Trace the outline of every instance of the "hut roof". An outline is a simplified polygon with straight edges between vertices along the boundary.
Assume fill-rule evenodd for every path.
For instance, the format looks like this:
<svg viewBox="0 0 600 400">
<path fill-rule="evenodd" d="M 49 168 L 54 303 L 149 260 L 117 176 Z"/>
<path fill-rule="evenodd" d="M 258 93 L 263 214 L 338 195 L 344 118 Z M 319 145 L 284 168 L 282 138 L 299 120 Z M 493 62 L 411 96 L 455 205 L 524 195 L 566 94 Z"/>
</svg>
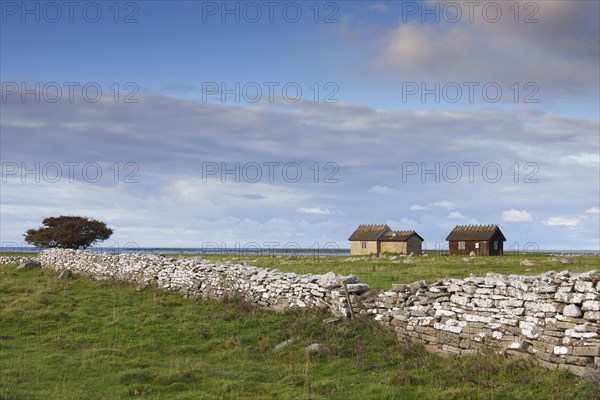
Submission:
<svg viewBox="0 0 600 400">
<path fill-rule="evenodd" d="M 381 236 L 387 232 L 391 232 L 391 230 L 387 224 L 381 225 L 360 225 L 347 240 L 352 241 L 374 241 L 378 240 Z"/>
<path fill-rule="evenodd" d="M 498 232 L 503 240 L 501 241 L 506 241 L 506 239 L 502 233 L 497 225 L 466 225 L 462 226 L 456 226 L 446 239 L 448 241 L 459 241 L 482 240 L 489 240 Z"/>
<path fill-rule="evenodd" d="M 380 238 L 381 241 L 398 241 L 402 242 L 406 241 L 414 235 L 415 235 L 423 241 L 423 238 L 419 235 L 413 230 L 407 230 L 403 231 L 392 231 L 384 233 Z"/>
</svg>

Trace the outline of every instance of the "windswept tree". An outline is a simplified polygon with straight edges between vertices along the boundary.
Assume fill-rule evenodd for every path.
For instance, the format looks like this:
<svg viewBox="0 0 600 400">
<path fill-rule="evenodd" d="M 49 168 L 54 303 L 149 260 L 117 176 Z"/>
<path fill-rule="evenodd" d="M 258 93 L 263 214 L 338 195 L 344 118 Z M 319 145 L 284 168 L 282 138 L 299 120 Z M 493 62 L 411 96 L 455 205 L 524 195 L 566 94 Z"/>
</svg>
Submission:
<svg viewBox="0 0 600 400">
<path fill-rule="evenodd" d="M 43 220 L 43 227 L 36 229 L 30 229 L 24 234 L 26 242 L 40 248 L 84 249 L 97 242 L 106 240 L 112 235 L 113 231 L 103 222 L 93 219 L 76 216 L 60 216 L 58 217 L 48 217 Z"/>
</svg>

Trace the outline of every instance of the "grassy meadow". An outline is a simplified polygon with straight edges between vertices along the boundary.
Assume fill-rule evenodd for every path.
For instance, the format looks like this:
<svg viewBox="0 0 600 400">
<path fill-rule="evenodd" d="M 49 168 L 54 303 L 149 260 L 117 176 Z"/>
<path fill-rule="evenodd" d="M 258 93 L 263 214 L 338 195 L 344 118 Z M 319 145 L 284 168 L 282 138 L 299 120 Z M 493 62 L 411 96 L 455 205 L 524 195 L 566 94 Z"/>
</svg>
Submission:
<svg viewBox="0 0 600 400">
<path fill-rule="evenodd" d="M 149 288 L 137 292 L 133 286 L 115 282 L 98 282 L 82 276 L 58 280 L 56 272 L 49 270 L 15 270 L 15 265 L 2 265 L 0 269 L 0 399 L 112 399 L 135 398 L 162 399 L 479 399 L 599 399 L 598 387 L 577 378 L 565 371 L 551 371 L 536 367 L 529 361 L 493 355 L 442 358 L 425 352 L 421 346 L 399 344 L 392 333 L 374 323 L 341 321 L 330 325 L 322 322 L 332 316 L 320 310 L 295 311 L 279 314 L 253 309 L 238 301 L 187 300 L 176 294 Z M 548 269 L 582 271 L 598 267 L 598 257 L 575 257 L 573 264 L 564 266 L 547 262 L 548 256 L 527 256 L 539 259 L 540 264 L 533 267 L 519 266 L 520 257 L 489 258 L 466 264 L 458 257 L 415 257 L 416 264 L 404 265 L 385 260 L 344 261 L 348 257 L 306 258 L 274 258 L 249 256 L 247 262 L 254 265 L 286 271 L 354 273 L 372 286 L 384 288 L 395 282 L 407 283 L 421 278 L 430 282 L 443 277 L 460 277 L 488 272 L 536 274 Z M 322 351 L 308 353 L 304 347 L 319 342 Z M 278 350 L 274 347 L 289 338 L 293 342 Z"/>
<path fill-rule="evenodd" d="M 571 264 L 563 264 L 552 260 L 559 260 L 563 257 L 553 257 L 547 254 L 534 254 L 512 253 L 499 257 L 483 257 L 451 256 L 433 253 L 426 256 L 413 256 L 414 264 L 403 264 L 404 257 L 387 257 L 383 258 L 365 257 L 285 257 L 212 255 L 205 257 L 216 262 L 243 262 L 263 268 L 277 269 L 283 272 L 309 273 L 322 274 L 332 271 L 341 274 L 354 274 L 363 282 L 377 289 L 389 289 L 393 283 L 411 283 L 418 280 L 425 280 L 428 284 L 444 278 L 464 278 L 472 274 L 483 276 L 489 272 L 505 274 L 534 275 L 553 270 L 557 271 L 568 270 L 572 272 L 582 272 L 600 268 L 600 256 L 574 256 Z M 519 263 L 526 259 L 532 261 L 536 265 L 524 266 Z M 470 259 L 469 263 L 462 260 L 466 258 Z M 355 258 L 358 261 L 348 261 Z"/>
</svg>

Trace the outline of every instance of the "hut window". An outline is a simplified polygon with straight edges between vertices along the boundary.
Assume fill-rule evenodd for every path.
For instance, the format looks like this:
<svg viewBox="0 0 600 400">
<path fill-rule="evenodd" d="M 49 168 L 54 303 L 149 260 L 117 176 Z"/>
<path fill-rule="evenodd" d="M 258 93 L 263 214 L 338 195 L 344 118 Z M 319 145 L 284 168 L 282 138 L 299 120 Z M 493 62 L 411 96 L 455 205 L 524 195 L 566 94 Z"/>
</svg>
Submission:
<svg viewBox="0 0 600 400">
<path fill-rule="evenodd" d="M 465 241 L 459 241 L 458 244 L 458 249 L 460 250 L 464 250 L 465 248 Z"/>
<path fill-rule="evenodd" d="M 498 250 L 498 241 L 494 241 L 494 250 Z"/>
<path fill-rule="evenodd" d="M 479 249 L 479 242 L 475 243 L 475 248 L 478 249 Z"/>
<path fill-rule="evenodd" d="M 367 247 L 367 242 L 365 241 L 361 241 L 361 247 L 362 249 L 366 249 Z"/>
</svg>

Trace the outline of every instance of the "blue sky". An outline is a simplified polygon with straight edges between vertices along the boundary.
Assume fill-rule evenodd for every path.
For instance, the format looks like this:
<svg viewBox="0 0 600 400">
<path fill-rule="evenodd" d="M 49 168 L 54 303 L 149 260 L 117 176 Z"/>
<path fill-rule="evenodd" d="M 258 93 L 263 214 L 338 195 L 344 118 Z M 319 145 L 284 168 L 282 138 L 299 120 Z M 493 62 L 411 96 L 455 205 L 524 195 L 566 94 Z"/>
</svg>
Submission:
<svg viewBox="0 0 600 400">
<path fill-rule="evenodd" d="M 537 247 L 541 249 L 600 249 L 599 4 L 585 1 L 519 2 L 478 1 L 473 3 L 434 1 L 352 2 L 78 2 L 71 11 L 61 2 L 7 2 L 2 2 L 0 76 L 2 87 L 0 134 L 2 173 L 0 234 L 3 246 L 22 243 L 22 234 L 49 215 L 76 214 L 105 220 L 116 232 L 106 245 L 200 247 L 211 244 L 331 246 L 348 247 L 347 238 L 360 223 L 388 223 L 393 229 L 416 229 L 430 248 L 441 247 L 448 232 L 457 224 L 500 224 L 510 248 Z"/>
</svg>

